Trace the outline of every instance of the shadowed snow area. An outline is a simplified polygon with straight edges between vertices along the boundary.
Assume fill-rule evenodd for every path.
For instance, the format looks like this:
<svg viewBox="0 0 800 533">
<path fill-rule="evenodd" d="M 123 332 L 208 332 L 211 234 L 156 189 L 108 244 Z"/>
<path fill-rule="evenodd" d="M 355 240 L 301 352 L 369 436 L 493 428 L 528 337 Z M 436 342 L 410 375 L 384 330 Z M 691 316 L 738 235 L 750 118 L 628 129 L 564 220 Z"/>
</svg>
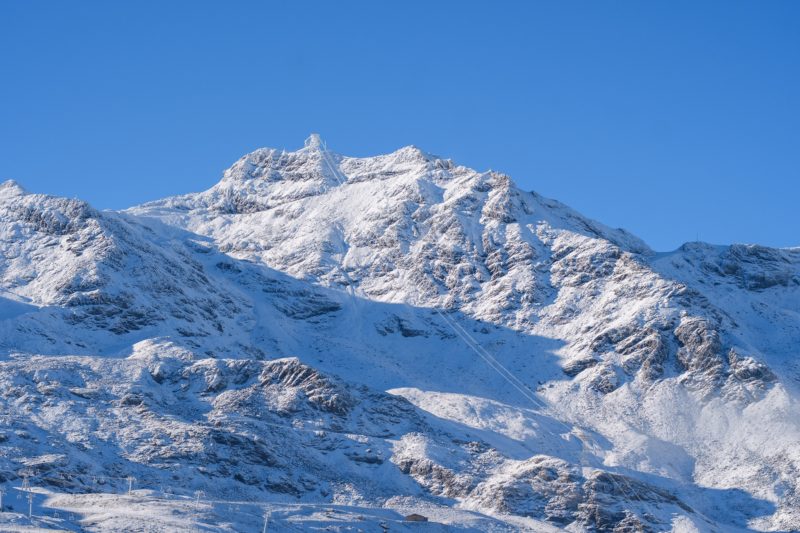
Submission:
<svg viewBox="0 0 800 533">
<path fill-rule="evenodd" d="M 521 190 L 504 174 L 474 171 L 410 146 L 380 157 L 353 158 L 335 154 L 315 135 L 297 152 L 260 149 L 239 159 L 209 191 L 161 200 L 121 212 L 98 211 L 81 201 L 28 193 L 13 181 L 0 185 L 0 487 L 4 492 L 0 531 L 261 531 L 267 514 L 270 530 L 399 531 L 624 531 L 792 531 L 800 529 L 800 250 L 690 243 L 672 253 L 655 253 L 630 233 L 591 221 L 558 202 Z M 429 518 L 426 527 L 403 521 L 412 512 Z"/>
</svg>

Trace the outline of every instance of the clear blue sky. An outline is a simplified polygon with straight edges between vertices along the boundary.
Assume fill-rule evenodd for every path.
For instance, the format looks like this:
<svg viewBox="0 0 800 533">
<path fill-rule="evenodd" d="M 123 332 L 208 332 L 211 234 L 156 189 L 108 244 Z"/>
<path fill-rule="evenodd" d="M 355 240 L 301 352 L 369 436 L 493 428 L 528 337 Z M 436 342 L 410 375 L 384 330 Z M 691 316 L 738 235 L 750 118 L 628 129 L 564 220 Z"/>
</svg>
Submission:
<svg viewBox="0 0 800 533">
<path fill-rule="evenodd" d="M 800 244 L 800 2 L 649 2 L 315 2 L 51 2 L 8 0 L 0 3 L 0 179 L 14 178 L 31 191 L 81 197 L 101 208 L 121 208 L 168 195 L 205 189 L 237 158 L 258 146 L 297 148 L 310 131 L 320 132 L 333 150 L 350 155 L 373 155 L 411 144 L 479 169 L 493 168 L 509 173 L 521 186 L 558 199 L 603 222 L 631 230 L 662 251 L 696 238 L 715 243 L 754 242 L 777 246 Z"/>
</svg>

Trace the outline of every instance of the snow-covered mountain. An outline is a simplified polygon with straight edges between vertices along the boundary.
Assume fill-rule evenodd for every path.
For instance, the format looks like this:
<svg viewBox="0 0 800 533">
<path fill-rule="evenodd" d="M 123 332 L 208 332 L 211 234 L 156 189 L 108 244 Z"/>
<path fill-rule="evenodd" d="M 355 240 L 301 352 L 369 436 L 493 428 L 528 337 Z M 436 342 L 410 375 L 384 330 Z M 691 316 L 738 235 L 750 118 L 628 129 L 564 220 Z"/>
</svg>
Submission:
<svg viewBox="0 0 800 533">
<path fill-rule="evenodd" d="M 83 202 L 27 193 L 11 181 L 0 187 L 0 483 L 10 490 L 24 475 L 49 497 L 50 506 L 72 510 L 87 530 L 138 528 L 127 508 L 148 503 L 172 509 L 173 521 L 141 511 L 156 529 L 261 530 L 260 514 L 233 513 L 224 505 L 269 505 L 276 530 L 309 529 L 314 523 L 344 530 L 381 522 L 402 529 L 398 516 L 413 511 L 430 517 L 447 530 L 693 531 L 800 530 L 800 249 L 688 244 L 673 253 L 655 253 L 636 237 L 585 218 L 562 204 L 519 189 L 505 174 L 474 171 L 410 146 L 378 157 L 352 158 L 333 153 L 314 135 L 295 153 L 262 148 L 238 160 L 209 191 L 166 199 L 118 212 L 98 212 Z M 102 514 L 103 499 L 126 490 L 133 475 L 139 492 L 113 500 L 128 507 Z M 179 522 L 183 501 L 200 490 L 208 506 Z M 324 506 L 344 506 L 346 519 L 316 512 Z"/>
</svg>

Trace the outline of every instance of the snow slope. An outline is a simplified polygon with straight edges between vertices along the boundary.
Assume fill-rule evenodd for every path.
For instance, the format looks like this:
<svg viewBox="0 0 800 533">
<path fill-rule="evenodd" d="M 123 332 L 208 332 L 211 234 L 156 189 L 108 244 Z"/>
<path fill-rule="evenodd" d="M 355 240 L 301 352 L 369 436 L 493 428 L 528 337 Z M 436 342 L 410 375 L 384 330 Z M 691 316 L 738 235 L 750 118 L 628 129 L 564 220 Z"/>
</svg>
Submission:
<svg viewBox="0 0 800 533">
<path fill-rule="evenodd" d="M 220 505 L 296 505 L 285 517 L 300 529 L 317 527 L 321 505 L 346 506 L 342 512 L 398 519 L 386 509 L 433 515 L 446 528 L 600 531 L 800 530 L 800 362 L 800 250 L 690 243 L 670 254 L 657 254 L 631 234 L 589 220 L 560 203 L 518 189 L 506 175 L 469 169 L 409 146 L 386 156 L 350 158 L 332 152 L 314 135 L 296 152 L 260 149 L 238 160 L 211 189 L 115 212 L 99 212 L 82 202 L 30 194 L 11 182 L 0 187 L 0 406 L 0 459 L 3 487 L 19 486 L 24 474 L 49 495 L 53 507 L 79 509 L 75 528 L 119 530 L 122 510 L 100 520 L 81 494 L 173 509 L 187 529 L 198 525 L 174 500 L 201 491 L 211 510 L 201 527 L 219 530 L 258 530 L 258 520 L 237 524 Z M 356 520 L 326 517 L 328 527 L 359 527 Z M 121 497 L 130 475 L 144 492 Z"/>
</svg>

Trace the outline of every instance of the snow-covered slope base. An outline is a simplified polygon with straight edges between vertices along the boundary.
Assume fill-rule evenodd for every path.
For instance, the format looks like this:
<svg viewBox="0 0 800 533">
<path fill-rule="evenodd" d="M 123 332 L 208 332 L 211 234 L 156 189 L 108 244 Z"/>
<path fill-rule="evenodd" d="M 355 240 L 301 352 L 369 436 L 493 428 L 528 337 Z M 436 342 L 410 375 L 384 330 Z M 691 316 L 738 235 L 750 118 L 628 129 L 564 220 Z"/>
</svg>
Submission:
<svg viewBox="0 0 800 533">
<path fill-rule="evenodd" d="M 117 212 L 98 212 L 83 202 L 27 193 L 12 181 L 0 186 L 0 487 L 5 492 L 0 529 L 261 531 L 268 510 L 271 530 L 416 530 L 402 518 L 411 512 L 427 516 L 430 531 L 689 531 L 800 530 L 800 250 L 689 244 L 670 254 L 656 254 L 634 236 L 587 219 L 557 202 L 520 190 L 503 174 L 470 170 L 412 147 L 379 157 L 349 158 L 331 152 L 314 136 L 296 153 L 262 149 L 240 159 L 212 189 Z"/>
</svg>

